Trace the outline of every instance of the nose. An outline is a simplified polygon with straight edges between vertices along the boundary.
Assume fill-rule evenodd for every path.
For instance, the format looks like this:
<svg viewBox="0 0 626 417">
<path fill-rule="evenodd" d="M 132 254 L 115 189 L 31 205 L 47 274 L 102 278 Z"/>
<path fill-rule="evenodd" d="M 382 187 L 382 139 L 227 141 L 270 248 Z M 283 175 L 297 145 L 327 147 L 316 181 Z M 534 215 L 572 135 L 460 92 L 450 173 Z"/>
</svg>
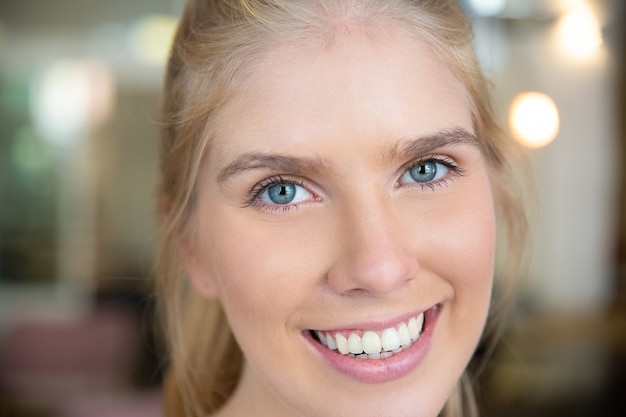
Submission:
<svg viewBox="0 0 626 417">
<path fill-rule="evenodd" d="M 339 229 L 341 236 L 338 243 L 339 249 L 336 260 L 328 272 L 327 278 L 330 287 L 335 293 L 346 295 L 367 294 L 373 296 L 382 296 L 393 293 L 405 286 L 418 275 L 419 265 L 416 252 L 412 254 L 410 240 L 406 238 L 407 229 L 392 207 L 392 201 L 375 203 L 359 204 L 359 208 L 345 210 L 340 219 L 341 225 Z"/>
</svg>

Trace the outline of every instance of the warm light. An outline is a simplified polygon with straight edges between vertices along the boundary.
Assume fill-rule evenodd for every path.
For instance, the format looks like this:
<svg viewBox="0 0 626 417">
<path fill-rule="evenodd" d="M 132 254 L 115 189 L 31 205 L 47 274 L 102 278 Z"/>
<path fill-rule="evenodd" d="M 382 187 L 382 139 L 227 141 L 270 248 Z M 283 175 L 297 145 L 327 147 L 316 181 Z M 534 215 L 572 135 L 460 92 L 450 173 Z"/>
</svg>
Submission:
<svg viewBox="0 0 626 417">
<path fill-rule="evenodd" d="M 519 95 L 515 98 L 512 104 L 509 116 L 509 121 L 510 127 L 515 138 L 524 146 L 530 148 L 541 148 L 551 143 L 557 135 L 559 130 L 559 115 L 558 110 L 553 100 L 548 96 L 544 94 L 536 92 L 527 92 Z"/>
<path fill-rule="evenodd" d="M 104 64 L 93 61 L 62 61 L 54 64 L 45 70 L 34 83 L 31 96 L 31 112 L 36 126 L 42 136 L 50 141 L 61 144 L 74 140 L 79 135 L 104 123 L 111 114 L 113 109 L 115 84 L 111 72 Z"/>
<path fill-rule="evenodd" d="M 580 2 L 563 16 L 559 22 L 557 28 L 560 43 L 567 54 L 575 58 L 584 58 L 589 56 L 601 46 L 603 42 L 601 28 L 599 23 L 592 10 L 584 2 Z"/>
<path fill-rule="evenodd" d="M 130 36 L 130 47 L 135 56 L 144 62 L 154 65 L 164 65 L 166 61 L 173 42 L 174 37 L 178 21 L 175 17 L 163 15 L 156 15 L 143 18 L 136 22 Z"/>
<path fill-rule="evenodd" d="M 477 14 L 481 16 L 494 16 L 499 14 L 503 9 L 507 0 L 469 0 L 469 4 L 473 11 Z"/>
</svg>

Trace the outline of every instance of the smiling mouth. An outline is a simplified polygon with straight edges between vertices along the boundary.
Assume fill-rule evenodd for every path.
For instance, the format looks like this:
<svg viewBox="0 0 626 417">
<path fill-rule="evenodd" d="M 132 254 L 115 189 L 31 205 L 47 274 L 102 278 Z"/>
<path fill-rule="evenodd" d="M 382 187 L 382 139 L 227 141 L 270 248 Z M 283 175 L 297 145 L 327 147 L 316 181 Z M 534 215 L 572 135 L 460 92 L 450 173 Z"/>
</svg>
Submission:
<svg viewBox="0 0 626 417">
<path fill-rule="evenodd" d="M 375 360 L 386 359 L 407 349 L 420 338 L 424 328 L 424 312 L 396 325 L 385 329 L 381 331 L 371 330 L 349 331 L 335 331 L 327 332 L 310 330 L 313 339 L 328 349 L 348 357 L 369 360 Z"/>
</svg>

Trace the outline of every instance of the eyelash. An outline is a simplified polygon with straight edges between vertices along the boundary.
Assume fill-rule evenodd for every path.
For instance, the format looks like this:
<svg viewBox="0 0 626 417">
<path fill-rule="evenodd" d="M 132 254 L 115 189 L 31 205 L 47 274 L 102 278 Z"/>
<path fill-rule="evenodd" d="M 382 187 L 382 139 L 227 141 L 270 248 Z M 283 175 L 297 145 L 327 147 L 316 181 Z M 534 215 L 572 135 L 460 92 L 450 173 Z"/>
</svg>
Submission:
<svg viewBox="0 0 626 417">
<path fill-rule="evenodd" d="M 280 175 L 276 175 L 265 178 L 255 185 L 249 192 L 248 197 L 243 206 L 244 208 L 251 207 L 255 207 L 273 213 L 279 212 L 286 213 L 299 208 L 299 204 L 286 204 L 282 205 L 276 204 L 268 204 L 260 201 L 260 196 L 269 188 L 276 185 L 292 184 L 296 186 L 306 188 L 304 181 L 297 178 L 287 178 Z M 423 183 L 416 182 L 408 184 L 413 187 L 418 185 L 423 192 L 429 189 L 434 192 L 437 187 L 446 187 L 450 181 L 457 177 L 465 175 L 465 171 L 448 158 L 433 155 L 429 157 L 419 159 L 410 163 L 401 170 L 401 177 L 410 170 L 418 166 L 429 163 L 441 164 L 449 170 L 449 174 L 442 178 L 433 182 Z M 399 187 L 403 186 L 397 181 L 396 186 Z M 307 189 L 308 193 L 315 194 Z"/>
<path fill-rule="evenodd" d="M 434 191 L 439 187 L 445 187 L 456 177 L 466 176 L 466 171 L 455 163 L 450 158 L 433 155 L 428 157 L 418 159 L 418 160 L 410 163 L 401 170 L 402 175 L 414 168 L 429 163 L 441 164 L 447 168 L 450 173 L 443 178 L 427 183 L 418 183 L 420 182 L 411 183 L 410 186 L 418 186 L 423 191 L 429 190 Z M 402 184 L 397 184 L 398 188 Z"/>
<path fill-rule="evenodd" d="M 274 175 L 276 176 L 271 176 L 264 179 L 255 185 L 248 193 L 248 198 L 243 206 L 244 208 L 253 206 L 271 212 L 287 212 L 298 208 L 298 204 L 272 205 L 260 201 L 260 196 L 269 188 L 274 185 L 293 184 L 293 185 L 306 188 L 304 183 L 302 180 L 295 178 L 286 178 L 280 175 Z"/>
</svg>

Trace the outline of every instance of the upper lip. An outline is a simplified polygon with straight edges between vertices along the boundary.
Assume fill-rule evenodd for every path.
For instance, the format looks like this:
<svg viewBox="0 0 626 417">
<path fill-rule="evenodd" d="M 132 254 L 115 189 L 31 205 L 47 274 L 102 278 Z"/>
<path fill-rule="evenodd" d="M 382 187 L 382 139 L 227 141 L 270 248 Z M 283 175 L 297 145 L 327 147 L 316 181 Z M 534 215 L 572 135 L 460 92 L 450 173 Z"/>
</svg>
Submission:
<svg viewBox="0 0 626 417">
<path fill-rule="evenodd" d="M 416 317 L 422 313 L 425 313 L 438 305 L 435 305 L 425 310 L 418 310 L 408 313 L 401 314 L 389 319 L 357 322 L 346 325 L 335 326 L 328 328 L 312 328 L 307 330 L 326 332 L 353 331 L 367 330 L 376 331 L 381 331 L 407 321 L 412 317 Z"/>
</svg>

